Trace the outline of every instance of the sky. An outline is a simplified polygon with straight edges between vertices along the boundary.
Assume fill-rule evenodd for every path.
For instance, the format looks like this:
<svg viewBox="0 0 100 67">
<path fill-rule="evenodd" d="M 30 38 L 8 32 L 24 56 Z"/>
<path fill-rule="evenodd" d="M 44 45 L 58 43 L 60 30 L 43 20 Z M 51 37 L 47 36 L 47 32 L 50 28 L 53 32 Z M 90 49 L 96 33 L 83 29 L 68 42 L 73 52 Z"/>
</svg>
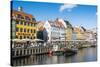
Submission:
<svg viewBox="0 0 100 67">
<path fill-rule="evenodd" d="M 15 1 L 11 2 L 12 4 L 12 9 L 17 10 L 18 10 L 19 5 L 20 6 L 23 8 L 23 12 L 30 14 L 32 14 L 35 18 L 37 21 L 42 21 L 53 20 L 53 22 L 56 18 L 60 18 L 64 20 L 68 20 L 72 25 L 73 26 L 80 26 L 80 25 L 88 29 L 95 28 L 97 27 L 97 6 L 93 5 L 83 5 L 75 4 L 71 4 L 65 3 L 67 4 L 61 3 L 49 3 L 39 2 L 35 2 L 31 1 L 33 2 L 27 1 Z"/>
</svg>

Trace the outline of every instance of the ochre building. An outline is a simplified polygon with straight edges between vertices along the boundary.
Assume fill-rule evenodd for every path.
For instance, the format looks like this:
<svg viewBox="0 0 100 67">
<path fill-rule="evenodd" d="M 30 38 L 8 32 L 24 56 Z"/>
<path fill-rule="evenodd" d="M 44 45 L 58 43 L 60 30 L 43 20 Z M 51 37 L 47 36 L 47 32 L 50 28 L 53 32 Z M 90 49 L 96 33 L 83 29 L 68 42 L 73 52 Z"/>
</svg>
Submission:
<svg viewBox="0 0 100 67">
<path fill-rule="evenodd" d="M 30 14 L 26 14 L 28 13 L 23 12 L 22 7 L 19 7 L 18 10 L 12 10 L 11 17 L 11 32 L 12 34 L 11 35 L 12 39 L 36 39 L 36 28 L 37 30 L 36 25 L 37 24 L 35 18 Z"/>
</svg>

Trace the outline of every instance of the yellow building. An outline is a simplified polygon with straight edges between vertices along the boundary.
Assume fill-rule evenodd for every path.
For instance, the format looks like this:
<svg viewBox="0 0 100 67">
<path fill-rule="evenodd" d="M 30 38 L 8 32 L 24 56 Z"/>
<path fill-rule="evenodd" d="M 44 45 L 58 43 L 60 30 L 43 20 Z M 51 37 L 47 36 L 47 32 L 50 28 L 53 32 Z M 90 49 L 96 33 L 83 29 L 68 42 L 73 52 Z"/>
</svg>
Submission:
<svg viewBox="0 0 100 67">
<path fill-rule="evenodd" d="M 72 40 L 73 27 L 72 26 L 70 22 L 69 21 L 65 21 L 66 23 L 67 28 L 66 29 L 66 40 Z"/>
<path fill-rule="evenodd" d="M 68 28 L 67 27 L 66 34 L 66 40 L 72 40 L 72 29 Z"/>
<path fill-rule="evenodd" d="M 23 12 L 21 7 L 19 7 L 17 12 L 17 10 L 12 10 L 11 17 L 11 38 L 14 39 L 36 39 L 36 28 L 37 30 L 36 25 L 37 24 L 35 18 L 30 14 L 26 14 L 28 13 Z"/>
<path fill-rule="evenodd" d="M 79 26 L 78 27 L 74 27 L 74 31 L 76 34 L 76 39 L 80 40 L 84 40 L 84 33 L 83 29 Z"/>
</svg>

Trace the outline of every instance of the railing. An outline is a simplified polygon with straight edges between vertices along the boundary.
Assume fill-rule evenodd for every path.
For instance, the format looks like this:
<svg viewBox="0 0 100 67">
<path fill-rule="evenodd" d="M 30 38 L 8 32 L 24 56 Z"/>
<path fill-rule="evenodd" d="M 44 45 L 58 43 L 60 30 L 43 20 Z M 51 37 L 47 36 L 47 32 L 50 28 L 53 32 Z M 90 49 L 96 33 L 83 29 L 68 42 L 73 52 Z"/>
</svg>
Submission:
<svg viewBox="0 0 100 67">
<path fill-rule="evenodd" d="M 84 40 L 86 41 L 80 40 L 76 40 L 62 41 L 53 41 L 49 43 L 47 42 L 48 43 L 44 43 L 33 41 L 27 40 L 29 41 L 17 41 L 13 40 L 11 41 L 12 45 L 11 43 L 12 48 L 11 53 L 13 54 L 11 54 L 13 58 L 27 56 L 39 54 L 46 54 L 50 52 L 48 51 L 55 51 L 56 48 L 56 51 L 59 51 L 63 48 L 71 48 L 69 49 L 74 48 L 78 48 L 90 46 L 89 44 L 93 43 L 94 45 L 94 42 L 97 42 L 95 41 L 91 42 L 89 41 L 88 41 Z"/>
</svg>

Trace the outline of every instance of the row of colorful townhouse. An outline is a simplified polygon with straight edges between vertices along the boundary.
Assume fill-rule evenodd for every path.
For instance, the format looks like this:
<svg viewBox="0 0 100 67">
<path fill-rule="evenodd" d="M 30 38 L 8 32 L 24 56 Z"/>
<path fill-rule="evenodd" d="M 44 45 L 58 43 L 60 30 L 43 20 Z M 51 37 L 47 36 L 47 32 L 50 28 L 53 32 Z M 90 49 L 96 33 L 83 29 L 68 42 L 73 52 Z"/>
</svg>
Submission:
<svg viewBox="0 0 100 67">
<path fill-rule="evenodd" d="M 11 12 L 12 10 L 11 17 L 11 38 L 14 39 L 37 39 L 37 37 L 39 37 L 37 34 L 38 31 L 43 31 L 45 29 L 47 31 L 48 37 L 48 42 L 51 42 L 52 40 L 59 41 L 74 40 L 86 40 L 95 39 L 96 37 L 96 35 L 95 35 L 97 32 L 94 33 L 92 30 L 88 30 L 86 29 L 82 26 L 75 26 L 73 27 L 70 23 L 69 21 L 58 18 L 57 19 L 53 21 L 49 20 L 44 22 L 42 21 L 36 21 L 35 17 L 30 14 L 25 13 L 22 8 L 23 7 L 18 7 L 18 10 L 13 10 L 12 8 Z"/>
</svg>

